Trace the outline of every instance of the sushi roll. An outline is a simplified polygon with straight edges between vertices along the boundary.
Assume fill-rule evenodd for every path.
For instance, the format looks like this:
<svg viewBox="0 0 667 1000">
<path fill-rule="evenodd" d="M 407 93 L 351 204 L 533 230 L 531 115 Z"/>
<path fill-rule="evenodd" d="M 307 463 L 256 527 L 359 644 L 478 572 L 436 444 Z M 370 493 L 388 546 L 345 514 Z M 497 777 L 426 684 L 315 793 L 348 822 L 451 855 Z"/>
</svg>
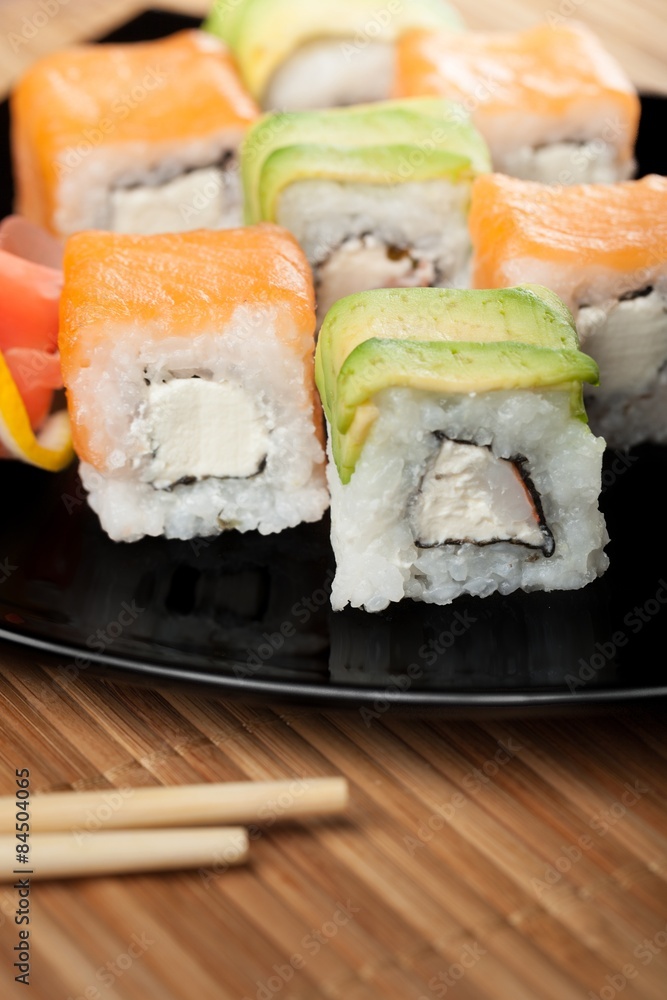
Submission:
<svg viewBox="0 0 667 1000">
<path fill-rule="evenodd" d="M 208 33 L 187 30 L 156 42 L 81 46 L 52 54 L 37 62 L 21 79 L 11 98 L 13 155 L 18 212 L 62 238 L 90 227 L 128 233 L 180 232 L 201 228 L 226 228 L 241 225 L 242 209 L 237 150 L 248 127 L 257 118 L 257 107 L 243 88 L 226 48 Z"/>
<path fill-rule="evenodd" d="M 241 152 L 247 222 L 271 221 L 287 227 L 301 244 L 314 271 L 320 323 L 333 303 L 346 295 L 374 288 L 416 286 L 459 286 L 469 284 L 470 243 L 467 222 L 472 179 L 491 168 L 487 146 L 460 107 L 438 99 L 389 102 L 316 112 L 267 115 L 250 130 Z"/>
<path fill-rule="evenodd" d="M 573 313 L 583 348 L 598 362 L 601 374 L 600 388 L 589 393 L 587 403 L 592 427 L 613 447 L 626 448 L 644 441 L 667 443 L 667 178 L 657 176 L 611 185 L 589 185 L 555 188 L 491 174 L 475 183 L 470 222 L 475 251 L 474 282 L 478 288 L 505 287 L 522 282 L 540 281 L 558 294 Z"/>
<path fill-rule="evenodd" d="M 635 169 L 634 152 L 640 114 L 640 101 L 630 81 L 592 33 L 573 22 L 556 26 L 543 25 L 518 33 L 470 34 L 412 32 L 398 45 L 396 97 L 435 95 L 463 103 L 489 145 L 495 170 L 524 179 L 563 184 L 616 182 L 631 177 Z"/>
<path fill-rule="evenodd" d="M 391 97 L 395 68 L 395 42 L 407 30 L 463 27 L 458 13 L 444 0 L 332 0 L 217 0 L 204 27 L 223 39 L 232 49 L 246 84 L 255 98 L 265 109 L 304 110 L 348 105 L 385 99 Z"/>
<path fill-rule="evenodd" d="M 117 541 L 133 541 L 145 535 L 185 539 L 215 535 L 232 528 L 268 534 L 321 518 L 329 503 L 325 480 L 321 414 L 313 380 L 315 314 L 312 281 L 306 260 L 291 236 L 277 227 L 265 225 L 243 229 L 146 236 L 95 232 L 76 234 L 67 242 L 59 343 L 75 449 L 81 461 L 81 478 L 106 533 Z"/>
<path fill-rule="evenodd" d="M 494 592 L 572 590 L 583 587 L 605 571 L 607 532 L 598 504 L 604 443 L 588 429 L 582 398 L 582 383 L 598 381 L 597 365 L 580 351 L 570 315 L 557 297 L 540 286 L 488 291 L 420 289 L 372 291 L 342 300 L 329 312 L 321 332 L 316 355 L 316 378 L 330 430 L 329 471 L 333 545 L 337 566 L 332 595 L 334 610 L 350 605 L 375 612 L 406 597 L 444 606 L 463 594 L 485 597 Z"/>
</svg>

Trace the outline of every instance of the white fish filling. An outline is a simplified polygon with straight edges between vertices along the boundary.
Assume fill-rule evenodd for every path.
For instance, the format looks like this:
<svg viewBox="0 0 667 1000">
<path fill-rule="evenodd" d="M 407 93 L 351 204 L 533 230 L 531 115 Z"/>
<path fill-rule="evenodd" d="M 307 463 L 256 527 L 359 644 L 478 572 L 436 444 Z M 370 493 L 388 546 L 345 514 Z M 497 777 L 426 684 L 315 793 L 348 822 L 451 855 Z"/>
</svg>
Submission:
<svg viewBox="0 0 667 1000">
<path fill-rule="evenodd" d="M 532 548 L 545 549 L 545 554 L 552 554 L 553 544 L 541 526 L 539 514 L 515 461 L 496 457 L 488 447 L 445 439 L 427 469 L 411 511 L 413 527 L 418 546 L 427 548 L 448 544 L 470 543 L 484 545 L 504 541 L 519 543 Z"/>
<path fill-rule="evenodd" d="M 584 142 L 567 141 L 555 142 L 539 147 L 524 146 L 494 157 L 494 165 L 497 170 L 521 179 L 551 184 L 558 183 L 565 185 L 588 183 L 611 183 L 626 179 L 632 174 L 634 163 L 619 165 L 617 150 L 610 144 L 598 139 Z"/>
<path fill-rule="evenodd" d="M 372 289 L 404 287 L 429 287 L 436 282 L 437 272 L 434 260 L 399 248 L 388 247 L 385 243 L 372 236 L 348 239 L 316 270 L 318 289 L 318 314 L 321 322 L 333 304 L 345 296 Z"/>
<path fill-rule="evenodd" d="M 365 40 L 362 46 L 353 39 L 339 39 L 315 41 L 301 47 L 277 70 L 263 100 L 263 108 L 292 111 L 344 106 L 383 100 L 390 96 L 393 86 L 395 60 L 394 45 L 383 42 Z"/>
<path fill-rule="evenodd" d="M 594 357 L 600 368 L 600 388 L 596 393 L 620 393 L 632 395 L 641 393 L 654 381 L 659 370 L 667 360 L 667 303 L 655 289 L 648 294 L 626 300 L 608 302 L 599 306 L 586 306 L 579 309 L 577 327 L 585 352 Z"/>
<path fill-rule="evenodd" d="M 241 196 L 237 170 L 211 166 L 189 171 L 171 180 L 156 184 L 144 184 L 131 187 L 119 187 L 111 192 L 111 216 L 110 227 L 114 232 L 149 235 L 167 232 L 185 232 L 197 228 L 229 228 L 239 223 Z"/>
<path fill-rule="evenodd" d="M 165 383 L 152 384 L 148 389 L 147 414 L 150 438 L 154 454 L 151 470 L 156 488 L 164 488 L 182 480 L 213 478 L 248 478 L 259 473 L 268 451 L 269 430 L 250 395 L 241 387 L 230 382 L 218 383 L 199 378 L 177 378 Z"/>
<path fill-rule="evenodd" d="M 332 302 L 355 292 L 385 287 L 434 285 L 438 287 L 469 287 L 470 238 L 467 221 L 470 193 L 470 182 L 453 183 L 443 178 L 421 182 L 409 181 L 392 185 L 368 183 L 350 183 L 321 179 L 307 178 L 288 185 L 279 199 L 276 221 L 290 230 L 302 246 L 315 273 L 318 297 L 318 319 L 321 323 Z"/>
</svg>

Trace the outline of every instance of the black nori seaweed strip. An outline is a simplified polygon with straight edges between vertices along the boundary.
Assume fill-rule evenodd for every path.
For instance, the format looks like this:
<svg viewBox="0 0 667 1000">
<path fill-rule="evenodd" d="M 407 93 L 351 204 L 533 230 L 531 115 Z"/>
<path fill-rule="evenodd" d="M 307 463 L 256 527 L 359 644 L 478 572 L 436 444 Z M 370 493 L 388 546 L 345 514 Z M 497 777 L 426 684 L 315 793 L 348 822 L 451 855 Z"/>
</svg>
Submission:
<svg viewBox="0 0 667 1000">
<path fill-rule="evenodd" d="M 528 465 L 528 457 L 521 455 L 517 455 L 502 459 L 513 463 L 517 469 L 526 488 L 533 502 L 538 518 L 538 523 L 544 539 L 544 544 L 540 546 L 533 546 L 521 541 L 513 539 L 492 539 L 485 542 L 481 542 L 470 539 L 451 539 L 432 545 L 427 545 L 415 539 L 417 548 L 426 549 L 437 548 L 454 545 L 472 544 L 481 547 L 502 543 L 516 545 L 542 553 L 545 558 L 551 558 L 555 552 L 555 541 L 546 521 L 541 497 L 534 484 L 527 469 Z M 442 431 L 434 431 L 434 437 L 439 441 L 449 440 L 455 443 L 483 447 L 492 452 L 491 445 L 480 445 L 474 441 L 451 438 Z M 421 483 L 418 492 L 421 493 Z"/>
<path fill-rule="evenodd" d="M 648 296 L 652 293 L 654 289 L 652 285 L 649 285 L 643 288 L 625 293 L 619 297 L 619 301 L 632 301 L 639 298 Z"/>
</svg>

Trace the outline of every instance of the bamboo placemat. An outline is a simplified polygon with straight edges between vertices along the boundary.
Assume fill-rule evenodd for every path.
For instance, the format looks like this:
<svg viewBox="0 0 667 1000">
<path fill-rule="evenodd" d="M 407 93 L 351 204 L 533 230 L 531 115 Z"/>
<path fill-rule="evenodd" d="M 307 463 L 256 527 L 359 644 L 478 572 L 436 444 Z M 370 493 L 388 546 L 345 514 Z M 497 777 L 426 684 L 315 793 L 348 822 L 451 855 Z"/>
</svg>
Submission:
<svg viewBox="0 0 667 1000">
<path fill-rule="evenodd" d="M 422 1000 L 450 996 L 465 1000 L 625 1000 L 665 1000 L 667 980 L 667 752 L 663 714 L 621 711 L 606 717 L 473 722 L 405 719 L 390 709 L 369 722 L 358 713 L 251 707 L 178 691 L 134 689 L 63 671 L 34 655 L 2 646 L 0 653 L 0 795 L 14 790 L 14 770 L 29 767 L 33 790 L 109 789 L 109 809 L 126 786 L 340 774 L 349 777 L 353 798 L 348 820 L 278 828 L 269 815 L 249 868 L 33 885 L 31 899 L 31 987 L 14 983 L 17 891 L 0 886 L 0 996 L 50 1000 Z M 660 60 L 666 38 L 663 0 L 634 4 L 629 0 L 554 0 L 551 10 L 576 8 L 602 35 L 640 84 L 667 89 L 667 70 Z M 138 5 L 61 0 L 59 10 L 27 48 L 0 60 L 5 85 L 25 60 L 51 47 L 108 30 Z M 488 8 L 479 1 L 465 6 L 468 22 L 479 27 L 529 23 L 548 4 L 500 0 Z M 0 45 L 23 17 L 33 17 L 40 2 L 0 2 Z M 178 4 L 201 12 L 202 3 Z"/>
<path fill-rule="evenodd" d="M 667 18 L 665 0 L 459 0 L 457 5 L 464 15 L 467 25 L 476 30 L 519 29 L 543 20 L 556 21 L 576 17 L 594 29 L 639 87 L 648 91 L 667 92 L 667 61 L 665 57 Z M 19 73 L 38 55 L 63 45 L 104 34 L 133 15 L 150 6 L 203 16 L 211 4 L 206 0 L 157 0 L 152 4 L 135 0 L 0 0 L 0 93 L 4 93 Z"/>
<path fill-rule="evenodd" d="M 270 813 L 262 836 L 253 842 L 250 868 L 33 885 L 32 894 L 32 986 L 29 994 L 11 980 L 16 890 L 0 888 L 0 986 L 3 998 L 150 1000 L 266 1000 L 277 995 L 294 1000 L 419 1000 L 452 994 L 464 1000 L 606 1000 L 621 983 L 626 999 L 664 1000 L 667 977 L 667 785 L 664 717 L 641 711 L 602 718 L 475 722 L 404 719 L 391 709 L 369 723 L 357 712 L 324 713 L 304 708 L 252 708 L 199 695 L 125 688 L 71 675 L 4 648 L 0 673 L 0 794 L 13 790 L 14 770 L 29 767 L 33 789 L 109 789 L 109 808 L 116 808 L 112 790 L 144 785 L 340 774 L 350 778 L 353 805 L 346 821 L 277 828 Z M 101 818 L 93 815 L 86 826 L 93 830 Z"/>
</svg>

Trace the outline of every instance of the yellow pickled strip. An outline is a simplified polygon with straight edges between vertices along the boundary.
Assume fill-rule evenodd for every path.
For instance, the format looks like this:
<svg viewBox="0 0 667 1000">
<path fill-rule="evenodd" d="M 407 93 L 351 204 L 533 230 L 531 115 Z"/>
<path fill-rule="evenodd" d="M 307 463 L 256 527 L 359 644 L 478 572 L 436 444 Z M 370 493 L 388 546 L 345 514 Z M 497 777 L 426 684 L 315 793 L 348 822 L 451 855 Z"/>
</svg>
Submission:
<svg viewBox="0 0 667 1000">
<path fill-rule="evenodd" d="M 2 353 L 0 351 L 0 441 L 12 457 L 46 470 L 56 472 L 66 467 L 72 460 L 74 455 L 68 414 L 64 411 L 51 415 L 37 435 L 33 432 L 24 403 Z"/>
</svg>

